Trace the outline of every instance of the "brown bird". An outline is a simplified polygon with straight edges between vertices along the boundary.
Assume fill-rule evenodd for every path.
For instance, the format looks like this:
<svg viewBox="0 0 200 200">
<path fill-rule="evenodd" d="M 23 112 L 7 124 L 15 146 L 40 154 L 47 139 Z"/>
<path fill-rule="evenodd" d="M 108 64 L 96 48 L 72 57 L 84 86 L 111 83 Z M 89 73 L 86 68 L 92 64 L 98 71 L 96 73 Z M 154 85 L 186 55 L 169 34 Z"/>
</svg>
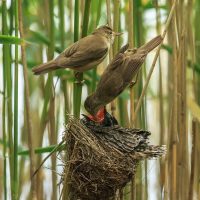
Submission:
<svg viewBox="0 0 200 200">
<path fill-rule="evenodd" d="M 87 98 L 84 104 L 85 109 L 91 114 L 90 119 L 97 122 L 102 122 L 104 119 L 104 113 L 105 115 L 104 107 L 109 103 L 113 101 L 131 82 L 134 77 L 138 72 L 142 64 L 143 64 L 148 53 L 156 47 L 161 43 L 163 39 L 161 36 L 157 36 L 146 44 L 145 44 L 137 49 L 128 49 L 128 44 L 122 47 L 118 53 L 111 62 L 106 69 L 102 75 L 98 84 L 95 92 L 89 96 Z"/>
<path fill-rule="evenodd" d="M 35 67 L 31 70 L 33 71 L 35 75 L 37 75 L 49 72 L 53 70 L 64 68 L 69 68 L 79 72 L 82 72 L 90 69 L 101 63 L 104 59 L 105 58 L 114 39 L 114 36 L 118 36 L 122 34 L 123 33 L 117 33 L 112 30 L 109 26 L 105 25 L 96 29 L 92 34 L 80 39 L 80 40 L 71 45 L 70 47 L 66 49 L 56 58 L 48 62 Z"/>
</svg>

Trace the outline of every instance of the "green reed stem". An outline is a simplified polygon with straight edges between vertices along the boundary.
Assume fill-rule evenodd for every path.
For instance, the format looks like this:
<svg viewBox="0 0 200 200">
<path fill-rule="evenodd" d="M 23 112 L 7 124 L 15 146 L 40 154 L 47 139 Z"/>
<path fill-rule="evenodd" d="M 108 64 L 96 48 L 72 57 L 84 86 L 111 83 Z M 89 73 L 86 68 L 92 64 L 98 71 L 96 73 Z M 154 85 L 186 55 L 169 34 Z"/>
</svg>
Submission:
<svg viewBox="0 0 200 200">
<path fill-rule="evenodd" d="M 74 115 L 77 117 L 79 117 L 80 113 L 81 99 L 82 93 L 82 89 L 83 73 L 78 73 L 78 76 L 77 74 L 74 86 Z M 84 13 L 83 22 L 83 27 L 81 36 L 84 37 L 87 35 L 89 19 L 90 9 L 91 4 L 91 0 L 86 0 L 85 3 Z M 80 12 L 79 11 L 77 8 L 77 5 L 75 5 L 75 22 L 77 17 L 76 15 Z M 74 33 L 76 35 L 77 35 L 77 31 L 75 28 Z M 77 3 L 76 1 L 75 3 Z"/>
<path fill-rule="evenodd" d="M 96 21 L 95 27 L 96 26 L 97 27 L 98 26 L 101 14 L 102 2 L 102 0 L 99 0 L 98 5 L 98 6 L 94 8 L 97 9 L 91 12 L 97 12 Z M 92 92 L 94 92 L 96 87 L 97 73 L 96 67 L 94 70 L 93 68 L 92 75 Z"/>
<path fill-rule="evenodd" d="M 14 181 L 14 189 L 13 193 L 14 199 L 17 199 L 18 197 L 18 46 L 16 43 L 15 48 L 15 78 L 14 83 L 15 81 L 14 88 Z M 15 13 L 15 37 L 18 37 L 18 1 L 16 0 L 15 1 L 14 9 Z"/>
<path fill-rule="evenodd" d="M 59 15 L 60 23 L 59 21 L 60 33 L 60 45 L 62 49 L 63 50 L 65 46 L 65 28 L 64 30 L 65 25 L 63 24 L 65 24 L 64 15 L 64 2 L 63 0 L 59 0 Z M 69 103 L 68 98 L 67 83 L 67 79 L 63 76 L 61 79 L 63 94 L 64 92 L 64 115 L 66 125 L 68 121 L 68 117 L 67 113 L 69 113 Z"/>
<path fill-rule="evenodd" d="M 30 159 L 30 178 L 34 172 L 34 159 L 33 142 L 32 135 L 33 137 L 32 127 L 31 114 L 30 105 L 30 101 L 29 84 L 27 67 L 26 52 L 26 48 L 23 44 L 21 47 L 21 53 L 23 69 L 24 80 L 25 94 L 25 98 L 26 114 L 27 126 L 28 142 L 28 146 L 30 150 L 30 155 L 29 153 Z M 24 36 L 24 32 L 23 21 L 22 15 L 23 17 L 22 8 L 22 0 L 18 0 L 18 4 L 19 20 L 19 26 L 20 36 L 23 40 Z M 34 178 L 32 179 L 31 180 L 31 193 L 32 199 L 35 199 L 36 197 L 36 179 Z"/>
<path fill-rule="evenodd" d="M 3 148 L 4 166 L 3 182 L 4 186 L 4 199 L 7 200 L 7 159 L 6 161 L 7 143 L 6 126 L 6 88 L 7 74 L 6 70 L 9 66 L 9 56 L 8 52 L 9 50 L 9 46 L 6 44 L 4 44 L 3 47 L 3 72 L 2 76 L 3 82 L 3 106 L 2 115 L 3 141 Z M 3 11 L 2 9 L 2 20 L 3 24 L 2 29 L 3 34 L 6 34 L 7 30 L 7 25 L 5 20 L 6 10 L 6 6 L 4 1 L 2 4 Z"/>
<path fill-rule="evenodd" d="M 5 86 L 6 91 L 4 91 L 4 97 L 6 93 L 6 96 L 5 100 L 7 104 L 7 126 L 9 145 L 9 152 L 10 170 L 11 190 L 11 194 L 14 194 L 12 193 L 13 189 L 13 155 L 13 147 L 12 128 L 12 87 L 11 68 L 10 48 L 10 45 L 6 44 L 4 45 L 3 46 L 3 62 L 5 77 L 4 88 Z M 3 29 L 2 31 L 4 35 L 8 35 L 9 34 L 7 22 L 7 12 L 6 1 L 3 1 L 2 4 L 2 17 Z M 6 182 L 6 177 L 4 177 L 4 181 Z M 5 131 L 4 134 L 5 135 L 6 135 Z M 6 139 L 6 138 L 7 137 L 3 138 Z"/>
<path fill-rule="evenodd" d="M 76 42 L 79 38 L 79 3 L 80 5 L 79 0 L 75 0 L 74 11 L 74 42 Z"/>
<path fill-rule="evenodd" d="M 79 0 L 75 0 L 74 11 L 74 42 L 76 42 L 79 38 Z M 73 114 L 77 117 L 79 117 L 80 108 L 77 108 L 81 105 L 78 105 L 77 97 L 78 95 L 78 85 L 76 77 L 75 76 L 75 80 L 73 94 Z"/>
<path fill-rule="evenodd" d="M 118 32 L 119 31 L 119 27 L 120 15 L 120 2 L 121 1 L 117 0 L 115 1 L 114 2 L 114 13 L 113 28 L 115 32 Z M 113 48 L 113 56 L 117 53 L 119 46 L 119 39 L 117 36 L 114 41 Z"/>
</svg>

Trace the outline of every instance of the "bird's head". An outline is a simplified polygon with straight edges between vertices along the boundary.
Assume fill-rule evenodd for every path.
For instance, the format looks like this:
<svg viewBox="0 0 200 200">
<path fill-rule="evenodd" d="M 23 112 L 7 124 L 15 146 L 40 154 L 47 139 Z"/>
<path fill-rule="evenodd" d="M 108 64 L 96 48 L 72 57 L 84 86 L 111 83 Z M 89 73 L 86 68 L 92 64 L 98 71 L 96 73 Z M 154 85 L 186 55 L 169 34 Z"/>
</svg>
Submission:
<svg viewBox="0 0 200 200">
<path fill-rule="evenodd" d="M 122 33 L 114 32 L 111 27 L 107 26 L 109 25 L 104 25 L 102 26 L 101 26 L 94 31 L 94 34 L 100 34 L 113 42 L 114 41 L 114 37 L 117 36 L 124 34 Z"/>
<path fill-rule="evenodd" d="M 104 105 L 100 104 L 96 99 L 94 95 L 91 95 L 87 97 L 85 101 L 84 106 L 86 110 L 90 115 L 88 117 L 93 121 L 100 123 L 104 120 L 105 114 L 105 110 Z"/>
</svg>

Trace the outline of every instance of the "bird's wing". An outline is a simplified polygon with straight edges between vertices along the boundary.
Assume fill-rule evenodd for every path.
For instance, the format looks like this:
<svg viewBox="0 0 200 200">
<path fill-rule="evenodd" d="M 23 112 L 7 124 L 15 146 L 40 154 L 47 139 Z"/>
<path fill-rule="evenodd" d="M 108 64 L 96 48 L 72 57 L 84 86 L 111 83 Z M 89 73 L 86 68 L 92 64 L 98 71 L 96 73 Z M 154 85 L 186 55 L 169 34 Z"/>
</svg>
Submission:
<svg viewBox="0 0 200 200">
<path fill-rule="evenodd" d="M 76 42 L 66 49 L 65 50 L 63 53 L 63 56 L 68 57 L 72 56 L 77 50 L 79 48 L 79 44 L 80 44 L 78 40 L 77 42 Z"/>
<path fill-rule="evenodd" d="M 98 94 L 98 98 L 103 100 L 105 104 L 109 103 L 114 99 L 122 92 L 124 88 L 123 85 L 124 85 L 123 82 L 121 70 L 120 68 L 123 67 L 123 61 L 124 55 L 121 53 L 115 56 L 115 57 L 112 61 L 108 66 L 102 75 L 96 89 L 96 94 Z"/>
<path fill-rule="evenodd" d="M 123 69 L 122 74 L 123 72 L 123 78 L 126 85 L 127 85 L 131 82 L 133 78 L 138 72 L 140 68 L 144 62 L 147 54 L 148 53 L 144 51 L 144 52 L 137 53 L 132 56 L 131 57 L 126 59 L 124 62 Z"/>
<path fill-rule="evenodd" d="M 113 73 L 111 71 L 117 70 L 117 69 L 121 68 L 122 64 L 124 60 L 124 54 L 120 53 L 118 53 L 113 59 L 109 65 L 107 67 L 104 73 Z"/>
<path fill-rule="evenodd" d="M 160 35 L 157 36 L 145 44 L 138 48 L 140 49 L 137 50 L 142 51 L 140 50 L 148 51 L 148 53 L 158 46 L 158 45 L 162 43 L 163 39 L 164 38 Z"/>
<path fill-rule="evenodd" d="M 90 48 L 85 49 L 85 51 L 79 51 L 75 53 L 70 57 L 69 64 L 71 66 L 75 66 L 73 67 L 79 66 L 79 67 L 83 65 L 85 65 L 90 62 L 105 58 L 105 55 L 106 57 L 108 51 L 108 47 L 104 47 L 102 48 L 94 49 L 94 50 Z"/>
<path fill-rule="evenodd" d="M 105 69 L 105 73 L 112 73 L 111 71 L 118 69 L 122 67 L 122 64 L 124 60 L 124 52 L 128 49 L 129 45 L 128 43 L 122 47 L 121 48 L 117 54 L 115 56 L 111 62 L 108 66 L 106 70 Z"/>
<path fill-rule="evenodd" d="M 98 85 L 95 94 L 96 92 L 97 98 L 103 103 L 101 104 L 105 105 L 109 103 L 115 99 L 123 90 L 124 89 L 123 85 L 123 80 L 120 74 L 113 72 L 115 73 L 107 74 L 101 79 Z"/>
<path fill-rule="evenodd" d="M 72 46 L 65 50 L 63 54 L 59 57 L 60 61 L 60 65 L 67 65 L 73 67 L 80 67 L 89 63 L 90 62 L 105 58 L 108 52 L 108 45 L 100 38 L 98 38 L 94 41 L 93 35 L 91 35 L 81 39 L 72 45 Z"/>
</svg>

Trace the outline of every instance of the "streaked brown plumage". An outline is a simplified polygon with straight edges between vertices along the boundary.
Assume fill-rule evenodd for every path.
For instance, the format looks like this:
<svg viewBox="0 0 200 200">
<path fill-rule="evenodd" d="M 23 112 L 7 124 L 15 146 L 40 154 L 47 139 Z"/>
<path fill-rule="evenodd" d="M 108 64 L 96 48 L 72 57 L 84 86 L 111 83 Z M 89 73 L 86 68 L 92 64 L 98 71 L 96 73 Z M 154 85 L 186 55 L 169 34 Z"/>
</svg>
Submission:
<svg viewBox="0 0 200 200">
<path fill-rule="evenodd" d="M 135 157 L 135 161 L 138 160 L 146 158 L 158 157 L 165 153 L 165 147 L 163 146 L 159 146 L 149 145 L 149 136 L 152 134 L 148 131 L 134 128 L 126 128 L 119 126 L 117 120 L 112 116 L 108 113 L 106 111 L 106 117 L 110 120 L 114 122 L 114 124 L 112 125 L 104 125 L 106 124 L 97 125 L 86 116 L 85 116 L 81 120 L 82 123 L 97 137 L 99 141 L 109 145 L 113 147 L 121 152 L 126 153 L 132 153 L 134 152 Z"/>
<path fill-rule="evenodd" d="M 106 56 L 112 43 L 113 43 L 114 36 L 118 36 L 122 33 L 114 33 L 110 27 L 106 25 L 107 26 L 102 26 L 96 29 L 92 34 L 80 39 L 80 40 L 71 45 L 70 47 L 65 50 L 56 58 L 48 62 L 35 67 L 31 70 L 33 71 L 35 75 L 46 73 L 53 70 L 64 68 L 69 68 L 79 72 L 82 72 L 90 69 L 94 67 L 102 62 Z"/>
<path fill-rule="evenodd" d="M 101 115 L 98 111 L 117 97 L 131 82 L 134 77 L 138 72 L 142 64 L 143 64 L 148 53 L 156 47 L 161 43 L 163 39 L 161 36 L 157 36 L 146 44 L 137 49 L 128 49 L 128 44 L 122 47 L 119 52 L 114 58 L 108 66 L 102 75 L 95 92 L 89 96 L 87 98 L 84 105 L 86 110 L 93 116 L 96 116 L 98 122 L 98 116 L 101 116 L 101 119 L 103 119 Z"/>
</svg>

